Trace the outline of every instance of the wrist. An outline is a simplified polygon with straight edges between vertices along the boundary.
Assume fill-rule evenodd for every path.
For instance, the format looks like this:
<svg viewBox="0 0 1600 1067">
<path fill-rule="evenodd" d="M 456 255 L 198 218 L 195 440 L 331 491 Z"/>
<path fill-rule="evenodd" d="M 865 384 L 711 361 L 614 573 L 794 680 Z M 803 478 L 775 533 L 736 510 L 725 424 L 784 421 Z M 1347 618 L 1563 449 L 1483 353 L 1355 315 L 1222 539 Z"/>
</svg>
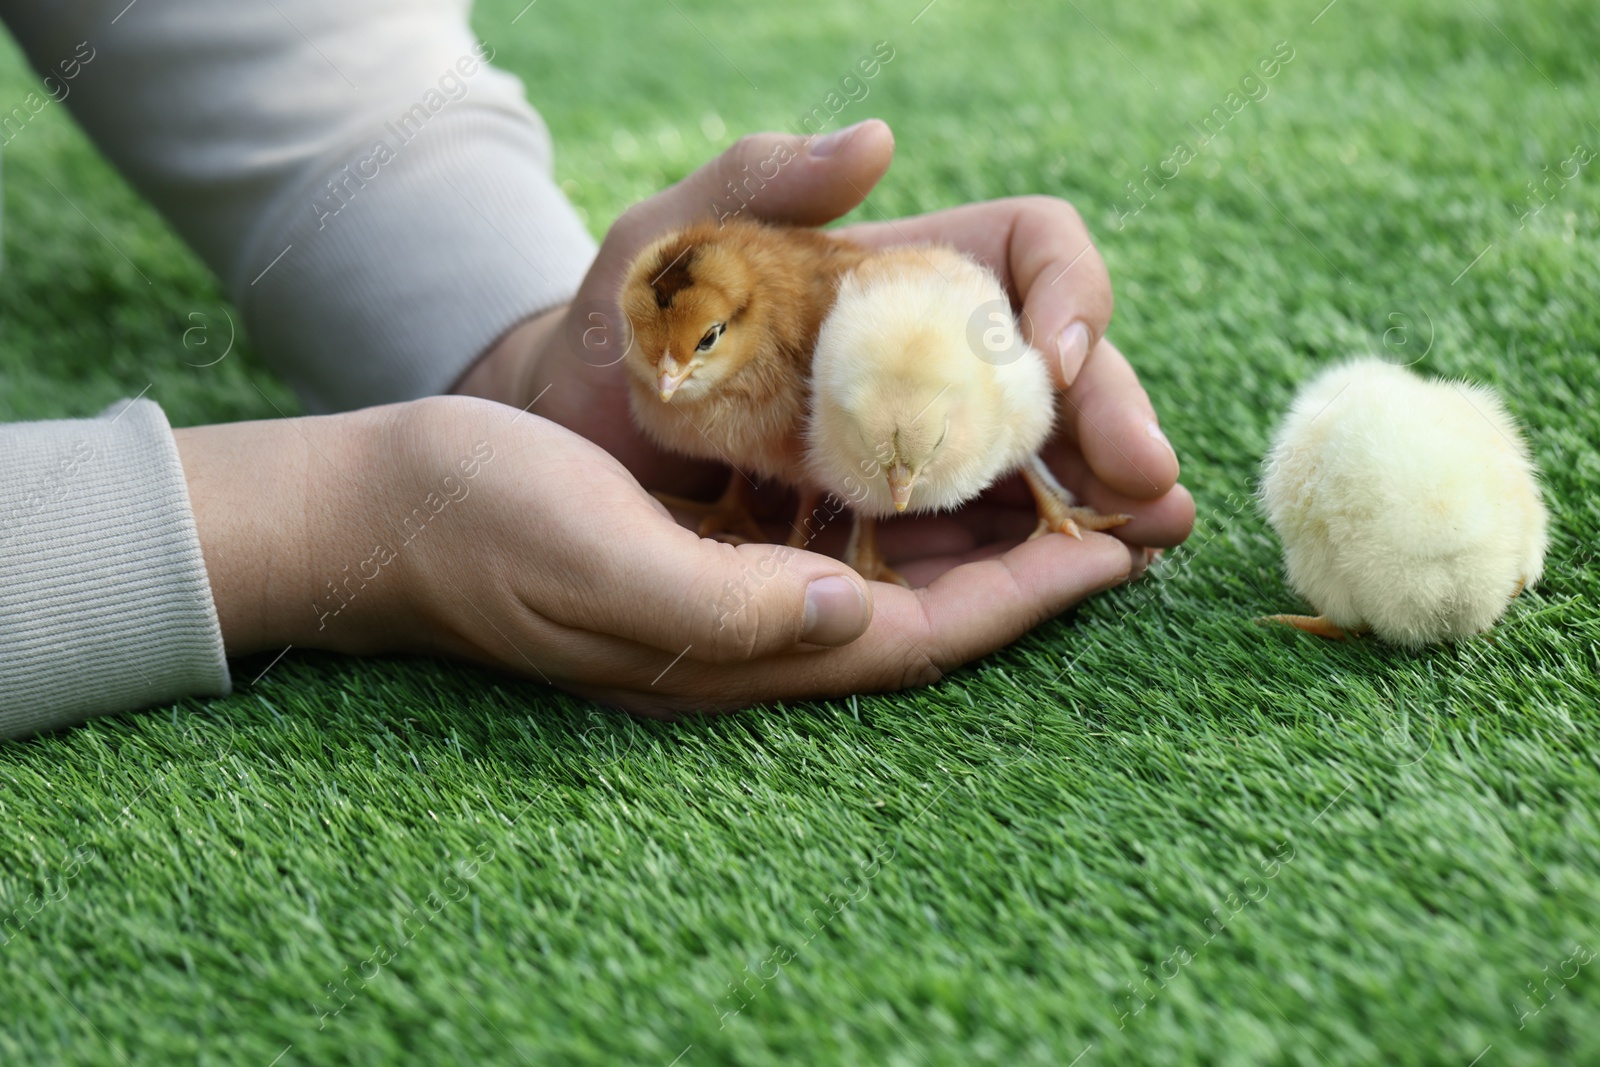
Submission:
<svg viewBox="0 0 1600 1067">
<path fill-rule="evenodd" d="M 174 431 L 226 651 L 230 657 L 286 647 L 354 648 L 365 642 L 350 628 L 320 627 L 316 605 L 327 596 L 324 584 L 337 577 L 340 540 L 348 538 L 354 516 L 340 513 L 359 506 L 358 472 L 368 469 L 360 442 L 371 437 L 369 415 L 357 414 L 198 426 Z"/>
<path fill-rule="evenodd" d="M 449 391 L 454 394 L 488 399 L 520 408 L 534 398 L 529 390 L 537 373 L 539 358 L 563 322 L 568 305 L 563 304 L 517 323 L 481 354 Z"/>
</svg>

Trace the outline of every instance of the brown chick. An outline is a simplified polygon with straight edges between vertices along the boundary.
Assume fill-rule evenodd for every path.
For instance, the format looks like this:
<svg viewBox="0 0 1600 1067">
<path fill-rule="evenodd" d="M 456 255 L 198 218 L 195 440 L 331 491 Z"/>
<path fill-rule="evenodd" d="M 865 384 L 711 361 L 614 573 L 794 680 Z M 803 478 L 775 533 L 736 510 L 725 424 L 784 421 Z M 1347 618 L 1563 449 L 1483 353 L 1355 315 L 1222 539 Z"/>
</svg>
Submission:
<svg viewBox="0 0 1600 1067">
<path fill-rule="evenodd" d="M 663 497 L 668 505 L 703 513 L 700 536 L 732 532 L 759 541 L 763 535 L 750 514 L 746 494 L 752 475 L 798 486 L 802 479 L 811 359 L 818 331 L 832 304 L 839 278 L 867 255 L 863 248 L 816 230 L 733 220 L 698 224 L 662 237 L 640 253 L 627 272 L 618 302 L 632 333 L 623 361 L 629 375 L 631 408 L 636 424 L 661 447 L 690 457 L 724 462 L 734 469 L 727 491 L 712 505 Z"/>
</svg>

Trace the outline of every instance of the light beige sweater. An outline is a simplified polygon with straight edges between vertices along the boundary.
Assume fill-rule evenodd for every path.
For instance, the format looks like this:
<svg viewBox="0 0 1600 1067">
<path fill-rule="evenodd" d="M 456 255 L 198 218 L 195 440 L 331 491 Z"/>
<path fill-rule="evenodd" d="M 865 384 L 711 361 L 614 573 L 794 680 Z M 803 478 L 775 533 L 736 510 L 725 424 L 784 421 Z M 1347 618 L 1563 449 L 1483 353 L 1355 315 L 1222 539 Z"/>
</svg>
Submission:
<svg viewBox="0 0 1600 1067">
<path fill-rule="evenodd" d="M 552 180 L 550 136 L 517 79 L 488 65 L 493 51 L 472 36 L 466 0 L 107 0 L 0 0 L 0 14 L 45 82 L 134 186 L 147 196 L 222 280 L 258 350 L 316 412 L 343 410 L 442 392 L 492 342 L 517 322 L 570 298 L 594 255 L 594 243 Z M 181 469 L 168 425 L 155 403 L 141 401 L 97 419 L 0 425 L 0 736 L 14 736 L 80 721 L 91 715 L 229 691 L 229 676 Z"/>
</svg>

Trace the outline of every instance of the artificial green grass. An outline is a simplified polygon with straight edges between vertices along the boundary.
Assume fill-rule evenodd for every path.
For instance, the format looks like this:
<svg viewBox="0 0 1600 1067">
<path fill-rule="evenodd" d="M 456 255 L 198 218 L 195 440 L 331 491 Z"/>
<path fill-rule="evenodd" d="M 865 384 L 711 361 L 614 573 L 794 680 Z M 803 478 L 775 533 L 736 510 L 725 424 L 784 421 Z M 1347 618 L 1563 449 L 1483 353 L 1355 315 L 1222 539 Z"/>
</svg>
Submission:
<svg viewBox="0 0 1600 1067">
<path fill-rule="evenodd" d="M 1144 375 L 1200 505 L 1196 535 L 1138 586 L 1110 593 L 932 688 L 671 725 L 628 721 L 556 692 L 447 663 L 300 654 L 237 664 L 235 696 L 120 717 L 0 748 L 0 1063 L 438 1063 L 1339 1064 L 1600 1063 L 1600 902 L 1596 583 L 1600 202 L 1592 164 L 1521 226 L 1527 184 L 1600 138 L 1600 13 L 1592 4 L 1347 0 L 1333 4 L 973 4 L 824 1 L 773 11 L 707 1 L 558 3 L 496 0 L 475 21 L 552 125 L 563 184 L 595 228 L 750 129 L 789 127 L 883 39 L 896 55 L 837 123 L 879 114 L 896 127 L 899 159 L 861 218 L 1031 191 L 1070 197 L 1091 221 L 1118 286 L 1116 337 Z M 1305 375 L 1356 349 L 1495 384 L 1527 427 L 1554 513 L 1547 577 L 1489 638 L 1418 654 L 1259 629 L 1252 615 L 1297 608 L 1250 492 L 1273 419 Z M 269 416 L 294 402 L 242 343 L 219 365 L 183 344 L 194 314 L 225 331 L 225 303 L 200 267 L 52 105 L 5 148 L 6 270 L 0 277 L 0 419 L 85 415 L 147 386 L 177 424 Z M 1193 161 L 1130 218 L 1125 183 L 1158 166 L 1281 40 L 1296 55 Z M 12 53 L 0 67 L 0 91 L 19 99 L 34 83 Z"/>
</svg>

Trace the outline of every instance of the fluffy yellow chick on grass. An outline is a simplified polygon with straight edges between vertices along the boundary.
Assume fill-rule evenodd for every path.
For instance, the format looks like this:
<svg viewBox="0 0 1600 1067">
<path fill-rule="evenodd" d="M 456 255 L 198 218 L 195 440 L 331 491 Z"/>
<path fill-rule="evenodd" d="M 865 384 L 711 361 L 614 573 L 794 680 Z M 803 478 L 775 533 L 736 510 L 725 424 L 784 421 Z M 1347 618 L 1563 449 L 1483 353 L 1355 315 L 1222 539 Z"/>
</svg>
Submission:
<svg viewBox="0 0 1600 1067">
<path fill-rule="evenodd" d="M 1289 582 L 1319 612 L 1318 616 L 1278 615 L 1269 618 L 1331 639 L 1368 631 L 1385 640 L 1413 648 L 1442 640 L 1461 639 L 1488 629 L 1504 614 L 1511 600 L 1541 577 L 1548 524 L 1529 450 L 1497 395 L 1487 386 L 1421 378 L 1404 369 L 1368 357 L 1334 367 L 1306 384 L 1296 399 L 1267 458 L 1261 493 L 1268 519 L 1282 540 Z"/>
<path fill-rule="evenodd" d="M 1054 426 L 1054 390 L 1043 361 L 1019 336 L 1005 291 L 990 271 L 950 248 L 923 245 L 875 252 L 842 278 L 833 307 L 819 333 L 812 365 L 811 410 L 806 433 L 809 486 L 851 501 L 856 520 L 845 560 L 867 579 L 904 581 L 886 566 L 876 547 L 875 521 L 900 512 L 954 509 L 1006 475 L 1019 470 L 1032 491 L 1041 517 L 1034 537 L 1053 530 L 1080 537 L 1078 528 L 1105 529 L 1129 521 L 1129 516 L 1104 516 L 1076 505 L 1071 494 L 1058 484 L 1038 455 Z"/>
</svg>

